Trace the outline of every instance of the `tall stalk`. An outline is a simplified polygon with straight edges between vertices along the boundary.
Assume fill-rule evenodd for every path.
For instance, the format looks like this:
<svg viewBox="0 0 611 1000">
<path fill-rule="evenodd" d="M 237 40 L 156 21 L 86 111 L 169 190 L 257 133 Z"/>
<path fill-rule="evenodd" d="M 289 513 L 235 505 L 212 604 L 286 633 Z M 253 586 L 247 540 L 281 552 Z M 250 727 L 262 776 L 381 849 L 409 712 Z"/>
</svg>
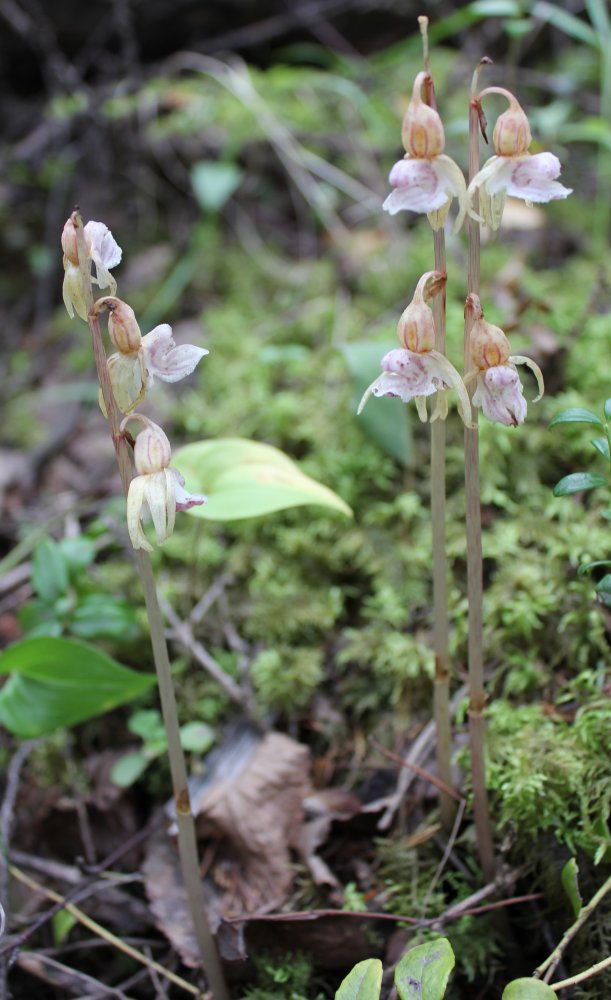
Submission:
<svg viewBox="0 0 611 1000">
<path fill-rule="evenodd" d="M 472 407 L 473 428 L 464 427 L 467 560 L 468 625 L 469 731 L 469 736 L 476 836 L 480 863 L 485 879 L 490 882 L 495 877 L 495 862 L 485 774 L 484 736 L 486 696 L 484 686 L 483 647 L 483 588 L 481 522 L 477 409 Z M 464 342 L 464 365 L 466 375 L 471 368 L 469 341 L 473 318 L 470 296 L 479 294 L 480 274 L 480 223 L 468 217 L 468 293 L 465 311 Z M 476 98 L 479 73 L 490 60 L 484 57 L 477 66 L 472 79 L 469 113 L 469 183 L 479 170 L 479 149 L 480 111 Z M 474 207 L 477 212 L 478 204 L 474 197 Z"/>
<path fill-rule="evenodd" d="M 228 1000 L 228 993 L 220 960 L 207 918 L 203 884 L 200 872 L 194 821 L 191 809 L 185 758 L 180 740 L 179 725 L 175 695 L 163 625 L 151 563 L 147 552 L 139 548 L 135 553 L 137 567 L 143 589 L 148 618 L 163 719 L 168 743 L 168 752 L 176 811 L 179 857 L 190 910 L 204 971 L 214 1000 Z M 132 477 L 132 462 L 128 443 L 120 428 L 120 417 L 111 386 L 99 317 L 94 308 L 90 269 L 82 220 L 76 210 L 70 217 L 76 233 L 79 264 L 97 372 L 123 488 L 126 497 Z"/>
<path fill-rule="evenodd" d="M 440 419 L 431 424 L 431 512 L 433 567 L 433 640 L 435 660 L 433 707 L 437 741 L 436 752 L 438 775 L 447 786 L 452 787 L 451 754 L 450 672 L 448 648 L 449 627 L 445 517 L 446 505 L 446 423 Z M 445 356 L 446 346 L 446 285 L 433 297 L 431 306 L 435 324 L 435 349 Z M 418 17 L 423 47 L 424 67 L 428 75 L 425 93 L 425 101 L 437 111 L 437 106 L 428 50 L 428 17 Z M 457 804 L 446 791 L 439 790 L 439 802 L 442 824 L 446 830 L 451 829 Z M 433 232 L 435 270 L 446 274 L 445 234 L 442 228 Z"/>
</svg>

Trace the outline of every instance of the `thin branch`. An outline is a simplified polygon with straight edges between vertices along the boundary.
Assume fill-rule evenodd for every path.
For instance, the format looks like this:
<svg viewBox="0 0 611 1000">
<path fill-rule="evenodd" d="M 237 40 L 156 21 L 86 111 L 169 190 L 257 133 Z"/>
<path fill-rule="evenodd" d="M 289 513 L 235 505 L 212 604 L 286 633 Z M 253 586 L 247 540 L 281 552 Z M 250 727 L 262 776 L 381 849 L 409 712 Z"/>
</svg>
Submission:
<svg viewBox="0 0 611 1000">
<path fill-rule="evenodd" d="M 567 947 L 611 888 L 611 875 L 581 910 L 577 918 L 564 934 L 559 943 L 546 960 L 537 967 L 534 974 L 535 978 L 540 978 L 545 971 L 546 973 L 542 981 L 549 983 Z M 552 988 L 558 989 L 558 984 Z"/>
</svg>

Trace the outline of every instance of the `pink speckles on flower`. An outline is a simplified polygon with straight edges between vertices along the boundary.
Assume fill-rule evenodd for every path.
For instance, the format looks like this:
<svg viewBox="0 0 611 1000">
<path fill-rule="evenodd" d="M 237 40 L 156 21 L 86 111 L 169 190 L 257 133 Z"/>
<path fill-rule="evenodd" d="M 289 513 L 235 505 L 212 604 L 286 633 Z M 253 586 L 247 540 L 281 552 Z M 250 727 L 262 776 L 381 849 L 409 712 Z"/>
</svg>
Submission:
<svg viewBox="0 0 611 1000">
<path fill-rule="evenodd" d="M 490 420 L 501 423 L 507 426 L 516 426 L 524 422 L 527 410 L 527 405 L 518 374 L 514 367 L 508 364 L 504 364 L 487 369 L 478 375 L 477 384 L 472 400 L 474 406 L 481 407 L 485 416 Z"/>
<path fill-rule="evenodd" d="M 560 184 L 556 179 L 561 173 L 561 165 L 559 159 L 551 153 L 543 152 L 532 156 L 527 156 L 517 162 L 512 170 L 507 187 L 507 194 L 532 202 L 545 203 L 554 200 L 566 198 L 573 191 Z"/>
<path fill-rule="evenodd" d="M 172 331 L 170 325 L 162 324 L 142 338 L 142 347 L 144 354 L 144 363 L 149 376 L 149 384 L 153 384 L 155 376 L 166 382 L 177 382 L 192 373 L 202 357 L 208 354 L 207 350 L 194 345 L 176 345 L 172 336 Z"/>
<path fill-rule="evenodd" d="M 462 173 L 456 164 L 447 156 L 442 154 L 430 159 L 406 158 L 395 163 L 389 175 L 389 181 L 394 189 L 383 203 L 383 209 L 393 215 L 402 210 L 409 210 L 429 215 L 429 221 L 434 229 L 439 229 L 445 221 L 452 200 L 455 196 L 459 202 L 459 212 L 454 228 L 459 229 L 463 221 L 466 208 L 466 187 Z"/>
<path fill-rule="evenodd" d="M 440 389 L 448 389 L 441 375 L 436 361 L 429 354 L 417 354 L 406 349 L 397 348 L 390 351 L 383 357 L 380 363 L 383 373 L 372 387 L 372 394 L 377 397 L 387 395 L 396 396 L 406 402 L 417 396 L 430 396 Z"/>
</svg>

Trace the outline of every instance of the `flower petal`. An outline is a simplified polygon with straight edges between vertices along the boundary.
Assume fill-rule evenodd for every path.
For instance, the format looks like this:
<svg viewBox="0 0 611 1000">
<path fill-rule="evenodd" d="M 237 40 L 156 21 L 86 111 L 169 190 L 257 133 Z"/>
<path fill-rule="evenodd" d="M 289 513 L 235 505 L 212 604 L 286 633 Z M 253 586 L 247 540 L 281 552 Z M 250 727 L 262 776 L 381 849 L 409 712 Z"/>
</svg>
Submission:
<svg viewBox="0 0 611 1000">
<path fill-rule="evenodd" d="M 176 468 L 170 467 L 169 471 L 175 478 L 176 511 L 184 511 L 196 506 L 200 506 L 208 501 L 207 496 L 200 494 L 191 494 L 184 489 L 185 479 Z"/>
<path fill-rule="evenodd" d="M 155 473 L 151 473 L 142 477 L 144 481 L 144 496 L 149 507 L 155 531 L 157 544 L 161 544 L 168 536 L 168 505 L 167 484 L 165 470 Z"/>
<path fill-rule="evenodd" d="M 487 224 L 491 228 L 496 229 L 500 223 L 500 217 L 497 222 L 499 202 L 501 207 L 501 216 L 504 203 L 504 193 L 506 186 L 506 182 L 503 178 L 505 173 L 509 176 L 511 168 L 507 169 L 508 159 L 503 157 L 495 156 L 489 158 L 470 183 L 467 192 L 467 210 L 470 217 L 479 222 Z M 494 194 L 499 194 L 502 199 L 491 206 L 491 197 L 490 182 L 492 185 Z M 475 211 L 473 201 L 476 194 L 479 194 L 479 212 Z M 499 176 L 495 183 L 495 175 Z"/>
<path fill-rule="evenodd" d="M 509 362 L 514 365 L 523 364 L 531 370 L 535 376 L 537 382 L 538 394 L 531 402 L 536 402 L 540 400 L 544 394 L 545 391 L 543 375 L 539 366 L 531 359 L 525 356 L 517 355 L 509 357 Z"/>
<path fill-rule="evenodd" d="M 448 195 L 445 189 L 440 186 L 438 175 L 433 165 L 436 161 L 404 159 L 394 164 L 389 176 L 389 181 L 395 189 L 386 199 L 383 204 L 383 209 L 393 215 L 402 210 L 410 210 L 422 213 L 433 212 L 442 207 L 447 200 Z"/>
<path fill-rule="evenodd" d="M 457 197 L 459 209 L 454 225 L 454 232 L 458 232 L 463 223 L 467 207 L 467 188 L 463 173 L 455 162 L 448 155 L 442 154 L 431 161 L 437 175 L 442 190 L 450 197 Z"/>
<path fill-rule="evenodd" d="M 114 239 L 110 230 L 104 223 L 89 221 L 84 228 L 85 235 L 90 246 L 90 254 L 96 265 L 100 264 L 107 269 L 112 269 L 120 263 L 122 256 L 122 251 Z"/>
<path fill-rule="evenodd" d="M 75 311 L 83 320 L 87 321 L 87 309 L 83 293 L 82 279 L 79 266 L 72 264 L 65 257 L 65 272 L 62 291 L 64 303 L 70 318 L 74 318 Z"/>
<path fill-rule="evenodd" d="M 114 397 L 118 407 L 125 414 L 131 413 L 140 403 L 146 394 L 147 384 L 147 374 L 142 362 L 142 357 L 140 353 L 128 355 L 115 353 L 108 357 L 107 364 Z M 103 400 L 101 407 L 103 414 L 107 416 Z"/>
<path fill-rule="evenodd" d="M 167 382 L 175 382 L 191 374 L 203 356 L 209 354 L 208 350 L 192 345 L 183 345 L 177 346 L 173 340 L 171 327 L 166 324 L 162 324 L 142 338 L 142 347 L 144 354 L 144 362 L 152 385 L 155 376 Z"/>
<path fill-rule="evenodd" d="M 420 354 L 401 348 L 389 351 L 383 358 L 381 364 L 384 373 L 393 377 L 389 383 L 383 383 L 372 389 L 374 395 L 379 396 L 388 394 L 393 395 L 398 395 L 405 401 L 416 396 L 428 396 L 433 394 L 440 388 L 445 388 L 445 383 L 439 373 L 436 361 L 431 357 L 437 352 L 428 352 Z M 389 392 L 388 386 L 395 386 L 394 390 Z M 399 386 L 395 379 L 400 379 Z"/>
<path fill-rule="evenodd" d="M 523 423 L 526 416 L 527 406 L 517 371 L 509 363 L 489 368 L 478 375 L 477 386 L 472 399 L 473 404 L 482 408 L 485 416 L 492 421 L 501 423 L 507 426 L 516 426 Z"/>
<path fill-rule="evenodd" d="M 437 372 L 447 386 L 455 389 L 458 398 L 457 403 L 459 413 L 466 427 L 472 428 L 473 426 L 471 419 L 471 407 L 468 394 L 463 380 L 458 372 L 447 358 L 439 352 L 432 350 L 429 354 L 431 360 L 435 362 Z"/>
<path fill-rule="evenodd" d="M 127 526 L 131 542 L 134 549 L 143 549 L 146 551 L 153 551 L 153 547 L 148 541 L 143 531 L 141 521 L 141 515 L 144 498 L 145 488 L 145 476 L 137 476 L 131 481 L 128 492 L 127 501 Z"/>
<path fill-rule="evenodd" d="M 517 159 L 511 172 L 507 188 L 507 193 L 512 196 L 520 198 L 530 202 L 545 203 L 554 200 L 566 198 L 572 191 L 555 180 L 561 172 L 561 164 L 556 156 L 548 152 L 544 152 L 530 156 L 525 156 Z"/>
</svg>

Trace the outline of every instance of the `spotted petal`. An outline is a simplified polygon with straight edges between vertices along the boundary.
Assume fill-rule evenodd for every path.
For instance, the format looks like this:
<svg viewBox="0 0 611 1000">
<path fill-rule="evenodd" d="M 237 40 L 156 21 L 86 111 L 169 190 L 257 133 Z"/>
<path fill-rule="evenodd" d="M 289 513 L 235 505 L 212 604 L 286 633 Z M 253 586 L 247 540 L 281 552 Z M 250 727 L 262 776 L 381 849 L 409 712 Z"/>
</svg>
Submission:
<svg viewBox="0 0 611 1000">
<path fill-rule="evenodd" d="M 516 426 L 523 423 L 526 416 L 527 406 L 518 374 L 513 366 L 508 363 L 490 368 L 483 372 L 478 373 L 477 384 L 472 401 L 475 406 L 481 407 L 485 416 L 492 421 L 501 423 L 507 426 Z"/>
<path fill-rule="evenodd" d="M 185 480 L 177 468 L 171 467 L 168 471 L 175 477 L 175 485 L 176 511 L 183 511 L 188 510 L 195 506 L 200 506 L 208 502 L 208 498 L 204 495 L 200 494 L 191 494 L 184 489 Z"/>
<path fill-rule="evenodd" d="M 529 202 L 546 203 L 553 200 L 565 199 L 573 190 L 566 188 L 555 179 L 560 175 L 561 167 L 559 159 L 548 151 L 530 156 L 524 156 L 516 161 L 507 185 L 507 193 L 511 196 L 523 199 Z"/>
</svg>

